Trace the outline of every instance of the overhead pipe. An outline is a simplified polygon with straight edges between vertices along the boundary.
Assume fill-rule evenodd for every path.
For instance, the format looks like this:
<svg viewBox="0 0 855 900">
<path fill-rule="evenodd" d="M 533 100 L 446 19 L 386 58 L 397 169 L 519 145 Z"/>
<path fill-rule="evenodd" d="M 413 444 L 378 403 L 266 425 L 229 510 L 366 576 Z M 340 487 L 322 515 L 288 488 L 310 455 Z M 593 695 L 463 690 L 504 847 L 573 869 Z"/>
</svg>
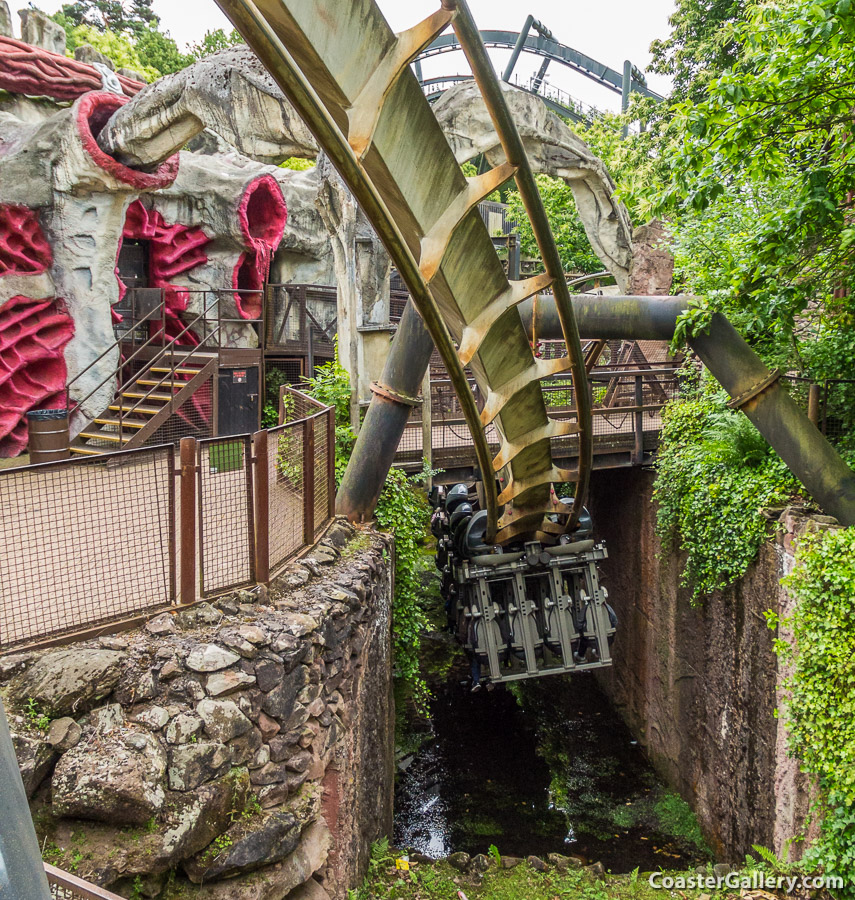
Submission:
<svg viewBox="0 0 855 900">
<path fill-rule="evenodd" d="M 371 519 L 401 438 L 413 407 L 419 404 L 418 393 L 429 364 L 434 344 L 412 301 L 408 299 L 379 382 L 371 384 L 372 398 L 365 419 L 336 497 L 336 512 L 360 523 Z"/>
<path fill-rule="evenodd" d="M 723 315 L 717 313 L 712 316 L 709 330 L 688 340 L 689 345 L 732 399 L 729 405 L 745 414 L 820 506 L 846 526 L 855 525 L 855 474 L 779 382 L 779 370 L 770 370 Z M 687 297 L 610 297 L 589 295 L 573 297 L 573 304 L 580 331 L 586 338 L 598 339 L 671 340 L 677 317 L 686 306 Z M 530 334 L 536 339 L 561 339 L 562 335 L 553 297 L 541 296 L 520 310 Z"/>
</svg>

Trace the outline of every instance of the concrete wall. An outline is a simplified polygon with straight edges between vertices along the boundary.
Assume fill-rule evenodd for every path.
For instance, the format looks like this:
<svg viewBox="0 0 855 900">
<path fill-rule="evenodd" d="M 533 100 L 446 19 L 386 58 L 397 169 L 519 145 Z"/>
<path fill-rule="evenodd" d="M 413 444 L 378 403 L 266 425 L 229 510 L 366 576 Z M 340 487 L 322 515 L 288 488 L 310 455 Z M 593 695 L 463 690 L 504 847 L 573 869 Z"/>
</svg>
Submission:
<svg viewBox="0 0 855 900">
<path fill-rule="evenodd" d="M 633 469 L 595 473 L 590 505 L 598 535 L 606 540 L 610 556 L 603 564 L 604 582 L 621 624 L 613 647 L 614 665 L 600 681 L 663 777 L 692 805 L 714 851 L 724 861 L 739 862 L 755 843 L 782 850 L 784 842 L 802 828 L 809 803 L 809 785 L 793 760 L 787 758 L 784 726 L 775 716 L 782 676 L 772 647 L 776 634 L 768 629 L 763 613 L 770 608 L 786 613 L 793 602 L 778 582 L 792 568 L 792 536 L 816 524 L 789 509 L 782 517 L 782 530 L 776 535 L 770 522 L 770 535 L 757 560 L 739 582 L 693 608 L 688 591 L 679 586 L 683 558 L 663 556 L 655 532 L 656 510 L 652 498 L 654 472 Z"/>
<path fill-rule="evenodd" d="M 390 629 L 393 547 L 388 536 L 354 530 L 340 519 L 311 554 L 288 566 L 268 592 L 245 592 L 157 616 L 140 629 L 58 648 L 0 658 L 0 682 L 18 759 L 40 841 L 48 861 L 126 896 L 197 898 L 201 900 L 341 900 L 364 874 L 371 842 L 391 831 L 394 751 Z"/>
</svg>

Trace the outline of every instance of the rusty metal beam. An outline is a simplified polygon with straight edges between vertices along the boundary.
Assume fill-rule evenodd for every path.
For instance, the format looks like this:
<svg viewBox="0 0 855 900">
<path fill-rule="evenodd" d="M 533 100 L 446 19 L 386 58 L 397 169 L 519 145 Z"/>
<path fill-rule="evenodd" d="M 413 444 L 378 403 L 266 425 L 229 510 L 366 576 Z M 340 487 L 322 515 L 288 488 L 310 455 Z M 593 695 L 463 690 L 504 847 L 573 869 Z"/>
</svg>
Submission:
<svg viewBox="0 0 855 900">
<path fill-rule="evenodd" d="M 846 526 L 855 525 L 855 474 L 781 385 L 776 376 L 722 315 L 714 314 L 708 333 L 691 338 L 689 344 L 709 370 L 733 399 L 732 405 L 743 411 L 820 506 Z M 580 330 L 585 336 L 594 339 L 671 339 L 677 317 L 686 304 L 687 297 L 580 297 L 572 298 Z M 541 296 L 521 309 L 526 327 L 531 330 L 533 305 L 535 331 L 539 339 L 562 339 L 560 326 L 550 298 Z"/>
<path fill-rule="evenodd" d="M 413 405 L 428 366 L 433 349 L 433 341 L 411 300 L 406 306 L 387 358 L 380 381 L 375 390 L 355 447 L 344 475 L 336 500 L 336 512 L 358 522 L 371 519 Z"/>
</svg>

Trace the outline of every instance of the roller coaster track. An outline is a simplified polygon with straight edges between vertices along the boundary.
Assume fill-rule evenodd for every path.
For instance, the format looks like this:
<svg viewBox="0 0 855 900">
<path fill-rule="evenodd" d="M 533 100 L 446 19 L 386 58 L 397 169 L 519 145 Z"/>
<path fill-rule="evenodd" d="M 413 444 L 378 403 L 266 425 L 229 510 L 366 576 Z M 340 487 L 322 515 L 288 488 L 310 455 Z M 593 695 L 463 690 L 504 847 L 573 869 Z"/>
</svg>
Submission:
<svg viewBox="0 0 855 900">
<path fill-rule="evenodd" d="M 446 366 L 472 436 L 483 481 L 489 541 L 500 543 L 525 536 L 547 541 L 575 526 L 587 492 L 592 460 L 591 404 L 586 382 L 585 362 L 558 254 L 522 143 L 474 21 L 464 1 L 443 0 L 442 8 L 407 30 L 395 35 L 372 0 L 216 0 L 275 79 L 342 176 L 390 253 Z M 479 85 L 508 161 L 474 178 L 464 177 L 411 69 L 410 62 L 451 23 Z M 547 273 L 519 282 L 508 282 L 476 205 L 513 175 L 531 220 Z M 570 356 L 555 361 L 534 358 L 516 306 L 551 286 Z M 539 380 L 567 371 L 572 373 L 578 410 L 576 422 L 556 421 L 547 416 Z M 580 450 L 577 470 L 559 470 L 552 463 L 550 438 L 579 433 Z M 555 500 L 551 484 L 576 481 L 575 503 L 571 509 Z M 483 430 L 494 422 L 502 436 L 499 453 L 492 459 Z M 469 366 L 487 401 L 480 413 L 464 374 Z"/>
</svg>

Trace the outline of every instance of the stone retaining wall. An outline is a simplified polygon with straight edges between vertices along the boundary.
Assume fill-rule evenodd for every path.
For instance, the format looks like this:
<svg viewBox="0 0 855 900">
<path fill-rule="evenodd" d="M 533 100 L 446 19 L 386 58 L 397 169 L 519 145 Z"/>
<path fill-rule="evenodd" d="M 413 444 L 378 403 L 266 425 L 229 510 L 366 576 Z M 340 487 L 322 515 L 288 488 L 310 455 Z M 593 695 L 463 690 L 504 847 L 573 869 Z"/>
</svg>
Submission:
<svg viewBox="0 0 855 900">
<path fill-rule="evenodd" d="M 614 664 L 599 680 L 663 777 L 692 805 L 716 855 L 723 861 L 742 862 L 754 843 L 782 852 L 786 841 L 802 830 L 810 803 L 810 784 L 787 754 L 785 728 L 775 716 L 783 679 L 772 644 L 777 635 L 767 627 L 763 612 L 772 609 L 786 615 L 794 602 L 779 583 L 793 566 L 793 538 L 804 531 L 827 527 L 835 520 L 790 509 L 781 514 L 779 527 L 770 519 L 770 537 L 742 580 L 692 607 L 689 591 L 679 586 L 684 558 L 660 555 L 661 547 L 655 534 L 656 508 L 652 498 L 654 473 L 638 469 L 595 473 L 590 504 L 598 537 L 606 539 L 610 558 L 603 563 L 604 584 L 620 622 L 613 648 Z M 796 857 L 800 848 L 796 845 L 789 851 Z"/>
<path fill-rule="evenodd" d="M 393 778 L 393 704 L 391 692 L 390 623 L 393 548 L 390 538 L 336 522 L 311 554 L 290 565 L 274 585 L 158 616 L 138 630 L 55 649 L 0 658 L 0 680 L 22 774 L 46 860 L 126 896 L 212 900 L 315 900 L 343 898 L 364 871 L 371 842 L 391 830 Z"/>
</svg>

